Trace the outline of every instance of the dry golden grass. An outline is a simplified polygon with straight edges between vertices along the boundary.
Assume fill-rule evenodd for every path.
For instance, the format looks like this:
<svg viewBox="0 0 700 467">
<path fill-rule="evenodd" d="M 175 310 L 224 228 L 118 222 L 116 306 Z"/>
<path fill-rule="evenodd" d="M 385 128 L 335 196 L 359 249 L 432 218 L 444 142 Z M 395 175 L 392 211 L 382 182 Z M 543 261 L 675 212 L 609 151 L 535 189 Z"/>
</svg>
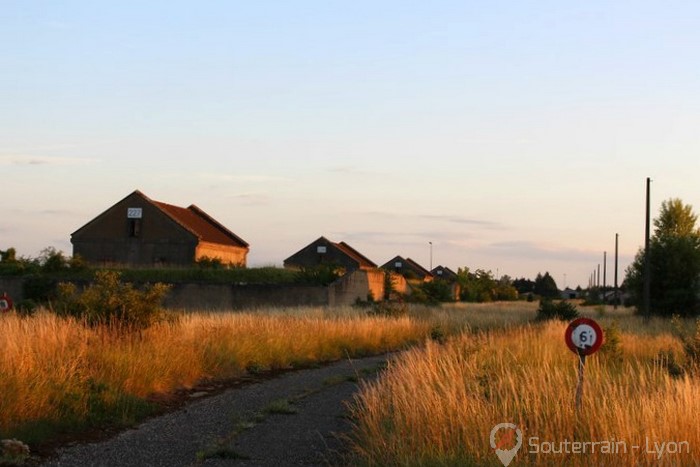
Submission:
<svg viewBox="0 0 700 467">
<path fill-rule="evenodd" d="M 409 350 L 397 358 L 378 381 L 364 386 L 354 405 L 356 422 L 355 447 L 358 462 L 373 465 L 502 465 L 490 445 L 489 437 L 492 427 L 503 422 L 515 422 L 523 431 L 523 446 L 512 465 L 697 465 L 700 461 L 700 431 L 697 426 L 700 409 L 700 380 L 687 378 L 673 379 L 653 358 L 660 352 L 682 353 L 680 341 L 665 332 L 657 335 L 623 333 L 621 341 L 622 359 L 610 353 L 601 352 L 587 359 L 582 409 L 577 416 L 574 406 L 578 364 L 578 358 L 565 347 L 563 337 L 566 323 L 551 322 L 492 332 L 456 336 L 443 345 L 430 342 L 423 348 Z M 617 454 L 602 454 L 602 445 L 583 447 L 587 454 L 543 454 L 529 444 L 557 448 L 568 440 L 584 442 L 623 441 L 627 452 L 622 452 L 622 444 L 614 444 Z M 665 453 L 658 458 L 656 451 L 664 441 L 666 450 L 679 447 L 681 454 Z"/>
<path fill-rule="evenodd" d="M 356 311 L 339 309 L 334 315 L 320 310 L 292 310 L 270 313 L 246 313 L 188 314 L 173 322 L 159 324 L 145 331 L 141 336 L 116 337 L 105 330 L 87 328 L 74 320 L 61 318 L 44 311 L 32 317 L 23 318 L 11 313 L 0 317 L 0 437 L 30 436 L 38 425 L 58 425 L 89 420 L 120 418 L 129 419 L 141 400 L 155 393 L 165 393 L 181 387 L 188 387 L 205 378 L 229 378 L 244 374 L 247 368 L 255 371 L 295 367 L 353 356 L 385 352 L 422 340 L 429 331 L 428 323 L 406 317 L 396 319 L 363 316 Z"/>
</svg>

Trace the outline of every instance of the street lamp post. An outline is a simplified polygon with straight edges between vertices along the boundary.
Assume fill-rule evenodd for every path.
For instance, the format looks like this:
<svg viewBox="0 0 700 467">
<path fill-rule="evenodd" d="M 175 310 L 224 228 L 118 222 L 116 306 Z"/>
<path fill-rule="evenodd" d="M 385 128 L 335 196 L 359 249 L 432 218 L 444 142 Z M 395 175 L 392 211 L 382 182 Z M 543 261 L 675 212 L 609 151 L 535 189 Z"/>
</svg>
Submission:
<svg viewBox="0 0 700 467">
<path fill-rule="evenodd" d="M 432 241 L 429 241 L 430 249 L 430 270 L 432 273 L 433 265 L 433 245 Z"/>
</svg>

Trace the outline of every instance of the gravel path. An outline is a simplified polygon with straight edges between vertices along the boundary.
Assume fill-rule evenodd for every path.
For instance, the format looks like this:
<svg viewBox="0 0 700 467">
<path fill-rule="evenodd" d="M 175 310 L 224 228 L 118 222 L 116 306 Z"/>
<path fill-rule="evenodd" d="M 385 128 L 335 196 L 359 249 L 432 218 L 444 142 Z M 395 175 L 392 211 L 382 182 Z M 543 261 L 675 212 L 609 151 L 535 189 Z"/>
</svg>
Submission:
<svg viewBox="0 0 700 467">
<path fill-rule="evenodd" d="M 71 446 L 59 449 L 56 457 L 43 464 L 48 467 L 85 466 L 201 466 L 344 465 L 344 446 L 338 435 L 349 431 L 351 427 L 345 404 L 357 390 L 358 378 L 371 377 L 387 363 L 388 355 L 352 360 L 346 359 L 321 368 L 289 372 L 276 378 L 228 390 L 216 395 L 196 400 L 180 410 L 152 419 L 109 440 L 97 443 Z"/>
</svg>

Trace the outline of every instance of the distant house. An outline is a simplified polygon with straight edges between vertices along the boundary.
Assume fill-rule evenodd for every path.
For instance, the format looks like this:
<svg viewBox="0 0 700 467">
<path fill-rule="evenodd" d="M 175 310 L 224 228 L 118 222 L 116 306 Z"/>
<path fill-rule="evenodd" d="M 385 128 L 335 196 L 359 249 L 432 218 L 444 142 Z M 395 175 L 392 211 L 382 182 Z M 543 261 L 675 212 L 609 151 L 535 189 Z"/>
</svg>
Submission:
<svg viewBox="0 0 700 467">
<path fill-rule="evenodd" d="M 335 243 L 322 236 L 283 261 L 285 268 L 298 270 L 323 265 L 335 266 L 341 268 L 346 272 L 357 270 L 365 270 L 376 269 L 377 265 L 345 242 Z"/>
<path fill-rule="evenodd" d="M 575 290 L 568 287 L 561 291 L 560 294 L 561 298 L 566 300 L 569 299 L 575 299 L 579 298 L 579 292 Z"/>
<path fill-rule="evenodd" d="M 436 281 L 443 281 L 449 284 L 451 293 L 452 299 L 456 301 L 460 299 L 461 286 L 458 281 L 458 274 L 449 268 L 439 265 L 432 270 L 431 273 Z"/>
<path fill-rule="evenodd" d="M 227 265 L 246 266 L 249 244 L 195 205 L 184 208 L 153 200 L 136 190 L 77 230 L 71 236 L 74 257 L 78 255 L 90 263 L 103 264 L 122 264 L 144 266 L 167 265 L 190 265 L 203 258 L 216 259 Z"/>
<path fill-rule="evenodd" d="M 432 270 L 431 273 L 435 279 L 441 279 L 450 282 L 456 282 L 458 278 L 458 274 L 453 271 L 450 268 L 439 265 Z"/>
<path fill-rule="evenodd" d="M 433 276 L 430 271 L 429 271 L 410 258 L 404 258 L 400 256 L 396 256 L 381 266 L 381 268 L 395 273 L 401 275 L 408 280 L 413 279 L 428 282 L 433 280 Z"/>
</svg>

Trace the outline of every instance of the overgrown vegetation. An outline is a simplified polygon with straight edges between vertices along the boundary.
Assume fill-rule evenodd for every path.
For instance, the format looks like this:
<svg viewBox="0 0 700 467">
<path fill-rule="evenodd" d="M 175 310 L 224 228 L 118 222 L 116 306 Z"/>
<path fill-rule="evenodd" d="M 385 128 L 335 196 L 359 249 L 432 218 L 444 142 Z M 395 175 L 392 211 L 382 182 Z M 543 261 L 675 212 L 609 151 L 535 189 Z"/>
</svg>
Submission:
<svg viewBox="0 0 700 467">
<path fill-rule="evenodd" d="M 344 273 L 344 269 L 332 264 L 323 264 L 313 267 L 303 268 L 295 273 L 294 282 L 307 285 L 320 285 L 327 286 L 339 279 Z"/>
<path fill-rule="evenodd" d="M 688 330 L 683 324 L 679 315 L 675 315 L 672 319 L 677 334 L 682 343 L 685 357 L 681 372 L 686 372 L 691 374 L 700 375 L 700 319 L 697 320 L 693 329 Z"/>
<path fill-rule="evenodd" d="M 59 299 L 59 293 L 65 298 L 66 290 L 58 291 L 59 283 L 73 282 L 77 284 L 90 282 L 97 274 L 105 271 L 118 274 L 122 281 L 140 285 L 160 283 L 173 284 L 189 282 L 197 282 L 217 284 L 276 284 L 281 285 L 298 284 L 327 286 L 335 280 L 343 273 L 338 268 L 327 266 L 298 271 L 274 267 L 243 268 L 224 266 L 219 259 L 203 257 L 193 267 L 149 268 L 97 268 L 89 266 L 79 257 L 68 257 L 61 251 L 49 246 L 36 258 L 17 257 L 15 249 L 0 250 L 0 276 L 23 278 L 23 301 L 15 303 L 15 307 L 24 313 L 31 313 L 40 305 L 47 305 Z"/>
<path fill-rule="evenodd" d="M 317 363 L 396 350 L 423 340 L 430 333 L 430 323 L 407 317 L 368 317 L 357 309 L 338 308 L 331 311 L 323 309 L 262 311 L 258 313 L 199 313 L 182 315 L 176 320 L 157 322 L 139 333 L 115 334 L 112 327 L 85 325 L 69 313 L 62 317 L 42 309 L 30 317 L 22 317 L 13 312 L 0 315 L 0 438 L 16 438 L 31 444 L 44 440 L 58 433 L 69 433 L 104 424 L 126 425 L 152 413 L 156 406 L 146 401 L 149 396 L 195 385 L 203 379 L 226 379 L 246 375 L 247 368 L 257 372 L 308 366 Z M 100 293 L 97 287 L 83 300 L 90 304 Z M 114 298 L 111 292 L 121 289 L 122 285 L 108 285 L 108 302 Z"/>
<path fill-rule="evenodd" d="M 697 428 L 697 414 L 700 409 L 700 383 L 686 376 L 671 378 L 654 358 L 662 349 L 678 360 L 681 347 L 679 340 L 666 333 L 656 335 L 619 333 L 620 344 L 587 358 L 582 410 L 575 410 L 574 394 L 577 383 L 577 358 L 562 344 L 566 322 L 550 321 L 545 323 L 494 332 L 462 335 L 448 339 L 446 343 L 428 342 L 424 348 L 411 349 L 396 358 L 381 378 L 362 387 L 353 409 L 355 463 L 359 465 L 501 465 L 489 442 L 489 433 L 496 424 L 514 422 L 523 432 L 523 445 L 511 465 L 696 465 L 700 459 L 695 447 L 700 445 L 700 432 Z M 601 449 L 589 450 L 584 454 L 562 454 L 559 442 L 601 440 L 625 441 L 627 447 L 612 454 Z M 687 441 L 681 452 L 653 452 L 654 442 Z M 528 442 L 533 437 L 555 444 L 554 452 L 534 452 Z M 651 450 L 634 449 L 630 446 L 651 446 Z"/>
<path fill-rule="evenodd" d="M 579 316 L 578 311 L 575 305 L 569 301 L 565 300 L 557 301 L 556 302 L 550 299 L 544 299 L 540 301 L 537 312 L 536 321 L 543 321 L 556 319 L 563 321 L 570 321 L 577 318 Z"/>
<path fill-rule="evenodd" d="M 479 269 L 472 273 L 468 268 L 459 268 L 457 273 L 460 290 L 460 300 L 468 302 L 487 302 L 517 300 L 518 293 L 508 276 L 504 276 L 499 279 L 494 278 L 492 272 Z"/>
<path fill-rule="evenodd" d="M 75 284 L 62 282 L 58 284 L 57 298 L 53 307 L 54 311 L 62 316 L 70 316 L 94 326 L 101 325 L 127 331 L 134 330 L 142 330 L 164 319 L 166 314 L 160 305 L 169 289 L 167 285 L 159 283 L 145 286 L 142 290 L 137 289 L 130 283 L 122 282 L 120 273 L 112 271 L 97 271 L 93 280 L 84 290 L 80 290 Z"/>
<path fill-rule="evenodd" d="M 679 199 L 670 199 L 662 203 L 658 219 L 654 219 L 654 232 L 649 244 L 650 292 L 650 313 L 670 317 L 675 314 L 686 316 L 693 316 L 700 313 L 700 229 L 696 227 L 697 215 L 693 213 L 692 206 L 686 205 Z M 642 247 L 638 252 L 632 265 L 627 269 L 625 282 L 632 293 L 635 306 L 641 311 L 643 299 L 645 260 L 645 252 Z"/>
</svg>

